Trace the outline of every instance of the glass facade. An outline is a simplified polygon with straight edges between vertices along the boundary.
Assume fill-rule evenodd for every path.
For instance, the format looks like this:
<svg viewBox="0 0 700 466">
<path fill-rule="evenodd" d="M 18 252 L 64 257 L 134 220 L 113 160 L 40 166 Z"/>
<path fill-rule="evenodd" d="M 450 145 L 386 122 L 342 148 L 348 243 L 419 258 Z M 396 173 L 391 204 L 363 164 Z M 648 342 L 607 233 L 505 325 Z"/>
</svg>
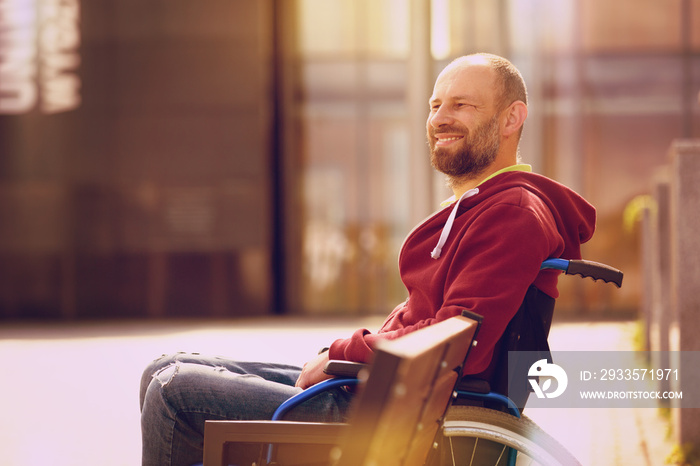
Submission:
<svg viewBox="0 0 700 466">
<path fill-rule="evenodd" d="M 381 312 L 403 294 L 396 269 L 396 255 L 404 235 L 411 226 L 410 200 L 411 196 L 408 148 L 407 63 L 410 51 L 410 21 L 409 2 L 405 0 L 368 1 L 302 0 L 296 3 L 298 23 L 298 48 L 294 54 L 295 66 L 300 72 L 293 94 L 299 97 L 292 102 L 299 132 L 297 150 L 291 154 L 298 190 L 289 194 L 299 197 L 299 209 L 291 218 L 290 229 L 301 229 L 298 244 L 289 246 L 287 254 L 298 273 L 288 273 L 291 288 L 299 292 L 293 295 L 292 308 L 312 313 Z"/>
</svg>

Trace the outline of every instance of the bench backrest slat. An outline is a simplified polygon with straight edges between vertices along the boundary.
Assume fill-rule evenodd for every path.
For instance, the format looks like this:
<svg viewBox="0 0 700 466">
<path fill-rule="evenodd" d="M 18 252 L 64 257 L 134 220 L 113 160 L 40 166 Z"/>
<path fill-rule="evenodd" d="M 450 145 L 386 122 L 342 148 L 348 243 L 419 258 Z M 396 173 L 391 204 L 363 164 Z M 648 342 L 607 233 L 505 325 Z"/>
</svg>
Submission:
<svg viewBox="0 0 700 466">
<path fill-rule="evenodd" d="M 341 444 L 338 466 L 379 465 L 416 465 L 423 464 L 439 426 L 439 422 L 445 412 L 475 332 L 477 325 L 473 320 L 459 316 L 427 327 L 394 340 L 381 342 L 376 349 L 371 371 L 367 382 L 355 403 L 349 422 L 348 434 Z"/>
</svg>

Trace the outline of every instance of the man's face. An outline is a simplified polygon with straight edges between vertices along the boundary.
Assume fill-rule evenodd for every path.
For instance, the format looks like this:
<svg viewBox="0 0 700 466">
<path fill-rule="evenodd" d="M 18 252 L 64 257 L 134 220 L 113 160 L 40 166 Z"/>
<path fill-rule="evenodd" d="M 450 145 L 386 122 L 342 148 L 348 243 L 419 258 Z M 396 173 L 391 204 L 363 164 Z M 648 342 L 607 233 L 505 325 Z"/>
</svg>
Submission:
<svg viewBox="0 0 700 466">
<path fill-rule="evenodd" d="M 488 67 L 476 65 L 445 70 L 438 78 L 430 104 L 431 109 L 427 122 L 427 134 L 433 167 L 453 179 L 470 178 L 478 175 L 488 168 L 495 160 L 500 146 L 500 129 L 499 114 L 496 110 L 495 88 L 491 71 Z"/>
</svg>

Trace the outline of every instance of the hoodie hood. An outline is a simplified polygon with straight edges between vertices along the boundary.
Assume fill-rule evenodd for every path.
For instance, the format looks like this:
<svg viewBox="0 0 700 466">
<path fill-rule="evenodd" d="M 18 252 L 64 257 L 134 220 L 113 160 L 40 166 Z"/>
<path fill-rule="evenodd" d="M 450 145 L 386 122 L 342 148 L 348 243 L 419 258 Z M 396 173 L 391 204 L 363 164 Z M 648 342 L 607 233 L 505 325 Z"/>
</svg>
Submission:
<svg viewBox="0 0 700 466">
<path fill-rule="evenodd" d="M 596 222 L 596 209 L 582 197 L 574 191 L 560 183 L 538 174 L 520 171 L 503 173 L 486 181 L 477 187 L 464 193 L 462 197 L 448 207 L 451 211 L 441 233 L 438 243 L 431 253 L 432 259 L 439 259 L 442 249 L 450 233 L 456 217 L 487 198 L 512 189 L 524 189 L 541 199 L 548 208 L 553 216 L 560 234 L 564 240 L 564 249 L 560 257 L 568 259 L 581 259 L 580 245 L 590 240 L 595 230 Z"/>
<path fill-rule="evenodd" d="M 568 259 L 581 259 L 580 245 L 590 240 L 594 233 L 596 226 L 596 211 L 593 206 L 576 192 L 560 183 L 538 174 L 532 173 L 508 173 L 488 184 L 496 190 L 504 190 L 516 186 L 520 186 L 539 197 L 547 206 L 551 212 L 557 225 L 558 230 L 564 239 L 565 247 L 561 257 Z M 487 190 L 484 186 L 483 191 L 487 195 Z"/>
</svg>

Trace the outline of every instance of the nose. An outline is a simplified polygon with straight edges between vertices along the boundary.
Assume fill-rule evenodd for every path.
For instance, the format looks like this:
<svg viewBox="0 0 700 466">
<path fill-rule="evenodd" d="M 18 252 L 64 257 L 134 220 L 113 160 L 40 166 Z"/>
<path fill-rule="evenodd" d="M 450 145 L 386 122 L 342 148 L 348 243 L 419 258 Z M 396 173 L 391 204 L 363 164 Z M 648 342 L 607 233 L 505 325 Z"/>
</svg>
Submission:
<svg viewBox="0 0 700 466">
<path fill-rule="evenodd" d="M 449 125 L 453 123 L 453 119 L 447 107 L 443 105 L 432 111 L 429 115 L 427 123 L 434 128 L 438 128 L 445 125 Z"/>
</svg>

